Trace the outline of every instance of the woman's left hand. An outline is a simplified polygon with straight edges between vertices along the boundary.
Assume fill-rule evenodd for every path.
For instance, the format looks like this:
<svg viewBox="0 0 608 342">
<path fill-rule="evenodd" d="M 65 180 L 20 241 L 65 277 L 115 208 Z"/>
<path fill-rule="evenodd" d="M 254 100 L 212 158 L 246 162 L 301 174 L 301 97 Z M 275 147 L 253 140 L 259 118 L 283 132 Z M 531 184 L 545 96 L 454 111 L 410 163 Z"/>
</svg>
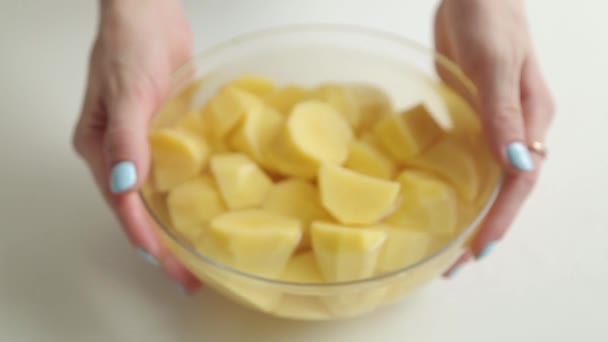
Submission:
<svg viewBox="0 0 608 342">
<path fill-rule="evenodd" d="M 543 78 L 532 45 L 527 27 L 523 0 L 443 0 L 437 12 L 435 22 L 435 45 L 439 52 L 457 63 L 476 86 L 479 93 L 475 104 L 479 110 L 487 142 L 507 173 L 503 187 L 494 205 L 489 212 L 483 225 L 471 245 L 470 249 L 446 275 L 451 275 L 461 265 L 473 256 L 478 259 L 487 255 L 503 237 L 537 180 L 543 161 L 542 153 L 535 152 L 533 146 L 542 147 L 554 113 L 553 100 Z M 449 77 L 439 69 L 439 73 L 449 84 Z"/>
</svg>

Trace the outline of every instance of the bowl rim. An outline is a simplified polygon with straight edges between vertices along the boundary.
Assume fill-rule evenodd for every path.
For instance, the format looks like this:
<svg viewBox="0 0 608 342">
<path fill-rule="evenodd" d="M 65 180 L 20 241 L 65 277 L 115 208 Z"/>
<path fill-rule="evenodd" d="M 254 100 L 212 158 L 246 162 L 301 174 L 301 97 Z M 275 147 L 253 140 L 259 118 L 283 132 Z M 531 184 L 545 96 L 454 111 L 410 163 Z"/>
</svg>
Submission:
<svg viewBox="0 0 608 342">
<path fill-rule="evenodd" d="M 431 254 L 416 262 L 395 270 L 370 277 L 355 280 L 335 282 L 309 283 L 295 282 L 269 278 L 245 272 L 224 264 L 212 258 L 201 253 L 189 243 L 176 234 L 162 222 L 150 207 L 141 188 L 138 192 L 148 213 L 161 230 L 182 248 L 201 261 L 228 273 L 251 280 L 272 285 L 306 289 L 319 288 L 333 288 L 368 284 L 403 275 L 435 260 L 456 245 L 468 239 L 485 217 L 494 204 L 504 184 L 505 171 L 501 169 L 497 177 L 495 185 L 482 208 L 471 222 L 454 238 Z M 303 32 L 324 32 L 358 34 L 386 40 L 428 55 L 434 58 L 436 62 L 447 68 L 449 72 L 458 74 L 460 80 L 472 95 L 477 95 L 477 90 L 473 83 L 462 71 L 459 66 L 443 55 L 433 49 L 406 37 L 378 29 L 349 24 L 323 23 L 299 23 L 276 26 L 269 28 L 256 30 L 241 34 L 212 46 L 196 54 L 173 73 L 172 81 L 179 80 L 184 72 L 189 72 L 199 61 L 207 59 L 233 45 L 261 38 L 279 34 Z"/>
</svg>

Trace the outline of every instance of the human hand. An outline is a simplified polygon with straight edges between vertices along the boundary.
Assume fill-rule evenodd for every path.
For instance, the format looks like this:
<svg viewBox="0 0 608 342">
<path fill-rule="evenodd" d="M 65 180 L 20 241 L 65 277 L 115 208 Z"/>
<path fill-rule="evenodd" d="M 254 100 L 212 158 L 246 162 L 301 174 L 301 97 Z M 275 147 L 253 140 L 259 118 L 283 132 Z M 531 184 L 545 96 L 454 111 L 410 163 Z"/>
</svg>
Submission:
<svg viewBox="0 0 608 342">
<path fill-rule="evenodd" d="M 494 205 L 489 212 L 484 223 L 471 245 L 471 249 L 448 271 L 447 276 L 453 274 L 455 270 L 473 256 L 479 259 L 487 255 L 506 232 L 537 180 L 543 162 L 541 154 L 529 148 L 532 144 L 539 143 L 543 144 L 554 113 L 553 101 L 535 56 L 527 27 L 523 0 L 443 0 L 437 12 L 435 20 L 435 45 L 439 52 L 457 63 L 478 88 L 478 97 L 474 104 L 479 110 L 487 141 L 507 173 L 503 187 Z M 450 84 L 449 76 L 439 67 L 438 72 Z"/>
<path fill-rule="evenodd" d="M 101 0 L 101 15 L 98 33 L 91 53 L 87 88 L 79 120 L 73 136 L 73 144 L 77 152 L 87 163 L 103 196 L 122 224 L 130 241 L 149 262 L 160 267 L 183 286 L 185 291 L 190 292 L 201 285 L 164 247 L 154 229 L 154 221 L 148 214 L 137 192 L 144 182 L 149 170 L 150 156 L 147 138 L 148 127 L 152 116 L 167 94 L 170 78 L 175 69 L 188 60 L 192 53 L 192 36 L 189 24 L 179 1 Z"/>
</svg>

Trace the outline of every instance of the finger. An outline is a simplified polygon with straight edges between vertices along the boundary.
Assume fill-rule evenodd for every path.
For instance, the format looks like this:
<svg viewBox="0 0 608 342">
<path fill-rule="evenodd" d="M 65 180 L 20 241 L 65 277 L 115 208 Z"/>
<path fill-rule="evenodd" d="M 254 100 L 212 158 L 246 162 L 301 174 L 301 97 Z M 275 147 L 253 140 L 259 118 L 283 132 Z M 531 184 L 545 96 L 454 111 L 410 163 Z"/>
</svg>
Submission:
<svg viewBox="0 0 608 342">
<path fill-rule="evenodd" d="M 479 90 L 479 104 L 486 137 L 494 152 L 503 166 L 508 170 L 514 172 L 531 172 L 534 168 L 534 163 L 526 145 L 526 134 L 520 96 L 520 80 L 522 72 L 522 63 L 515 57 L 507 57 L 487 50 L 482 56 L 474 59 L 478 62 L 472 78 Z"/>
<path fill-rule="evenodd" d="M 533 160 L 537 166 L 534 172 L 508 175 L 495 204 L 488 214 L 482 229 L 475 239 L 474 246 L 475 253 L 478 258 L 483 257 L 489 253 L 503 236 L 515 218 L 519 210 L 532 190 L 538 178 L 543 159 L 539 154 L 533 154 Z M 524 121 L 526 127 L 527 143 L 537 141 L 543 143 L 553 116 L 553 102 L 548 89 L 542 77 L 537 63 L 532 57 L 525 61 L 522 73 L 522 105 Z"/>
<path fill-rule="evenodd" d="M 138 190 L 143 183 L 148 172 L 150 160 L 150 155 L 147 137 L 148 125 L 154 109 L 154 104 L 145 97 L 137 97 L 126 90 L 115 99 L 110 99 L 107 104 L 108 118 L 106 133 L 104 139 L 105 152 L 110 170 L 109 188 L 113 194 L 121 194 Z"/>
<path fill-rule="evenodd" d="M 472 254 L 470 250 L 466 250 L 463 254 L 443 275 L 444 278 L 453 278 L 461 269 L 472 257 Z"/>
</svg>

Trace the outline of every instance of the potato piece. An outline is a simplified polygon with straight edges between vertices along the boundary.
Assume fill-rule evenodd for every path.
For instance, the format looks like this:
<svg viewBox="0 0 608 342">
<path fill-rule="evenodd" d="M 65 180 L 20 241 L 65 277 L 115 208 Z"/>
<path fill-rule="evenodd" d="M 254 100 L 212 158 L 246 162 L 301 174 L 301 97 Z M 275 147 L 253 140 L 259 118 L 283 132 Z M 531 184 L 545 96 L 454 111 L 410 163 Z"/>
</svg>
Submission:
<svg viewBox="0 0 608 342">
<path fill-rule="evenodd" d="M 312 100 L 317 100 L 326 103 L 332 107 L 345 118 L 348 123 L 352 128 L 357 128 L 359 117 L 358 109 L 355 101 L 352 95 L 343 84 L 326 83 L 315 89 L 309 94 L 308 98 Z"/>
<path fill-rule="evenodd" d="M 289 175 L 305 177 L 313 177 L 321 163 L 334 164 L 341 164 L 347 159 L 349 146 L 353 138 L 351 129 L 341 116 L 330 106 L 318 101 L 305 101 L 296 105 L 287 120 L 285 129 L 273 143 L 269 152 L 268 158 L 279 171 Z"/>
<path fill-rule="evenodd" d="M 332 282 L 357 280 L 372 276 L 383 244 L 387 237 L 386 232 L 379 230 L 343 226 L 322 222 L 314 222 L 311 227 L 312 247 L 319 267 L 326 280 Z"/>
<path fill-rule="evenodd" d="M 282 126 L 284 119 L 282 115 L 275 110 L 267 106 L 261 106 L 256 109 L 247 112 L 243 123 L 231 136 L 229 141 L 232 148 L 240 152 L 247 153 L 250 157 L 263 166 L 267 165 L 263 153 L 273 139 L 277 136 Z"/>
<path fill-rule="evenodd" d="M 458 220 L 457 200 L 453 191 L 447 184 L 427 173 L 415 170 L 408 170 L 403 172 L 398 176 L 397 181 L 401 183 L 402 193 L 402 200 L 398 209 L 390 216 L 386 220 L 386 222 L 398 225 L 407 225 L 436 234 L 445 235 L 454 234 Z"/>
<path fill-rule="evenodd" d="M 403 162 L 408 160 L 417 155 L 441 137 L 443 131 L 432 116 L 423 105 L 418 105 L 395 116 L 390 116 L 381 121 L 374 127 L 373 132 L 386 149 L 398 160 Z"/>
<path fill-rule="evenodd" d="M 451 121 L 451 129 L 448 131 L 453 134 L 478 134 L 482 132 L 481 122 L 479 116 L 469 103 L 464 98 L 459 95 L 447 85 L 443 84 L 438 84 L 437 88 L 438 92 L 447 108 Z"/>
<path fill-rule="evenodd" d="M 358 109 L 358 117 L 355 129 L 357 133 L 362 133 L 372 128 L 376 123 L 392 114 L 392 105 L 388 95 L 378 88 L 374 86 L 366 84 L 351 84 L 348 88 L 355 102 L 355 104 Z"/>
<path fill-rule="evenodd" d="M 228 86 L 221 89 L 218 94 L 213 97 L 210 101 L 208 113 L 212 126 L 215 138 L 221 140 L 228 134 L 238 125 L 248 112 L 259 110 L 259 107 L 263 106 L 263 102 L 258 97 L 239 88 L 234 86 Z"/>
<path fill-rule="evenodd" d="M 183 183 L 177 186 L 170 191 L 167 198 L 167 204 L 173 228 L 177 231 L 189 236 L 191 229 L 201 229 L 207 224 L 209 220 L 226 211 L 226 207 L 212 179 L 208 176 L 199 176 Z"/>
<path fill-rule="evenodd" d="M 307 96 L 309 92 L 306 88 L 295 86 L 287 86 L 268 94 L 264 97 L 264 101 L 270 106 L 278 111 L 284 115 L 288 115 L 296 104 L 304 100 Z"/>
<path fill-rule="evenodd" d="M 190 112 L 180 119 L 176 126 L 177 130 L 182 130 L 191 134 L 197 137 L 207 140 L 207 130 L 199 111 Z"/>
<path fill-rule="evenodd" d="M 392 163 L 392 161 L 381 152 L 371 145 L 363 141 L 358 140 L 351 142 L 349 155 L 345 165 L 347 168 L 365 175 L 385 179 L 391 179 L 396 171 L 396 165 Z"/>
<path fill-rule="evenodd" d="M 265 200 L 262 205 L 263 209 L 273 212 L 286 215 L 301 220 L 303 224 L 303 236 L 300 248 L 307 248 L 310 244 L 309 227 L 312 221 L 319 220 L 329 220 L 330 216 L 321 205 L 318 190 L 310 183 L 306 181 L 298 179 L 287 179 L 272 186 Z"/>
<path fill-rule="evenodd" d="M 341 167 L 330 165 L 324 165 L 319 172 L 319 185 L 322 205 L 339 221 L 345 224 L 372 224 L 377 222 L 395 208 L 400 189 L 400 183 L 382 180 L 361 174 Z"/>
<path fill-rule="evenodd" d="M 252 75 L 248 75 L 240 78 L 232 82 L 231 84 L 241 89 L 257 96 L 263 97 L 273 92 L 275 86 L 273 82 L 269 79 L 261 76 Z"/>
<path fill-rule="evenodd" d="M 388 225 L 377 225 L 369 228 L 382 230 L 387 233 L 387 237 L 380 254 L 377 265 L 376 273 L 380 274 L 397 270 L 413 264 L 423 259 L 428 253 L 433 241 L 432 235 L 426 232 L 410 228 Z"/>
<path fill-rule="evenodd" d="M 333 107 L 342 114 L 355 132 L 360 133 L 370 128 L 376 122 L 390 114 L 391 110 L 391 104 L 387 95 L 379 89 L 369 84 L 355 83 L 338 84 L 330 83 L 322 85 L 309 94 L 309 98 L 319 100 L 327 103 Z"/>
<path fill-rule="evenodd" d="M 302 235 L 301 225 L 299 221 L 286 216 L 272 213 L 258 209 L 247 209 L 223 214 L 213 219 L 210 223 L 206 238 L 201 243 L 203 251 L 223 263 L 249 273 L 261 276 L 275 278 L 279 277 L 299 243 Z"/>
<path fill-rule="evenodd" d="M 321 283 L 325 281 L 318 267 L 315 255 L 311 252 L 307 252 L 298 255 L 294 255 L 289 261 L 281 277 L 281 280 L 299 283 Z"/>
<path fill-rule="evenodd" d="M 180 130 L 170 129 L 159 129 L 149 134 L 149 140 L 151 151 L 155 185 L 158 191 L 166 191 L 198 174 L 206 164 L 209 154 L 209 148 L 203 140 L 189 133 Z"/>
<path fill-rule="evenodd" d="M 446 137 L 419 156 L 409 161 L 409 165 L 431 172 L 447 180 L 456 190 L 461 197 L 468 201 L 473 201 L 478 195 L 480 186 L 479 182 L 480 176 L 478 172 L 473 152 L 463 143 L 457 140 Z"/>
<path fill-rule="evenodd" d="M 211 171 L 218 185 L 222 197 L 227 205 L 231 209 L 239 209 L 257 206 L 261 204 L 269 190 L 272 183 L 270 179 L 253 161 L 243 154 L 235 153 L 214 155 L 211 159 Z"/>
</svg>

